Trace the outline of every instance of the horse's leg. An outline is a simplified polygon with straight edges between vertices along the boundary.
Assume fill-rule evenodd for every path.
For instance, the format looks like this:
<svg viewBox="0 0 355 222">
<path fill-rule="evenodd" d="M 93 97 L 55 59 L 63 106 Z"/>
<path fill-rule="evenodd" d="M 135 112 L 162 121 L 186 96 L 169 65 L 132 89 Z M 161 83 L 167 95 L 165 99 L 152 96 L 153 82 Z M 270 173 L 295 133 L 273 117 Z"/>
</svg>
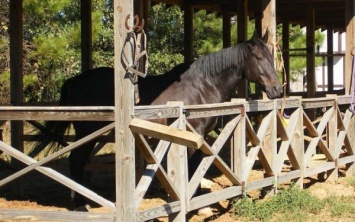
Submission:
<svg viewBox="0 0 355 222">
<path fill-rule="evenodd" d="M 69 158 L 71 178 L 76 182 L 83 185 L 84 173 L 85 167 L 87 163 L 88 163 L 90 159 L 90 155 L 95 145 L 96 141 L 92 141 L 85 144 L 78 148 L 70 152 Z M 74 123 L 75 132 L 76 136 L 76 140 L 84 137 L 94 131 L 93 127 L 94 123 L 82 122 Z M 77 209 L 78 207 L 82 207 L 86 205 L 86 201 L 85 197 L 79 194 L 75 193 L 74 196 L 74 209 Z"/>
</svg>

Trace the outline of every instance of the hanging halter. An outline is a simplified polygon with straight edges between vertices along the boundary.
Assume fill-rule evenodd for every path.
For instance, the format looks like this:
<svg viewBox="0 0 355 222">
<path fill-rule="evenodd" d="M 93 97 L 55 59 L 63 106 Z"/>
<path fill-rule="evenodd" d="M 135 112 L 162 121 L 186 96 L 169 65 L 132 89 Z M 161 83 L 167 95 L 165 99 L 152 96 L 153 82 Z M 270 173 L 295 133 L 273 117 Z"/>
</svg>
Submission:
<svg viewBox="0 0 355 222">
<path fill-rule="evenodd" d="M 354 94 L 355 78 L 355 66 L 354 68 L 355 64 L 355 48 L 353 48 L 353 50 L 351 52 L 352 58 L 353 56 L 352 69 L 352 81 L 350 93 L 351 93 L 351 103 L 349 109 L 353 114 L 355 114 L 354 103 Z"/>
<path fill-rule="evenodd" d="M 141 25 L 139 25 L 139 19 L 138 15 L 134 16 L 134 25 L 131 29 L 127 22 L 130 17 L 130 14 L 128 14 L 125 20 L 125 26 L 127 30 L 127 37 L 123 48 L 125 48 L 127 42 L 131 44 L 132 50 L 132 55 L 134 55 L 133 61 L 131 64 L 127 58 L 123 50 L 122 56 L 122 60 L 124 64 L 126 70 L 129 77 L 132 81 L 134 85 L 134 95 L 136 105 L 140 101 L 138 85 L 138 76 L 145 77 L 147 76 L 149 63 L 148 62 L 147 46 L 146 48 L 147 40 L 146 35 L 144 31 L 144 19 L 141 20 Z M 142 58 L 146 57 L 144 58 L 146 59 L 141 62 L 145 63 L 144 72 L 139 71 L 139 64 Z"/>
</svg>

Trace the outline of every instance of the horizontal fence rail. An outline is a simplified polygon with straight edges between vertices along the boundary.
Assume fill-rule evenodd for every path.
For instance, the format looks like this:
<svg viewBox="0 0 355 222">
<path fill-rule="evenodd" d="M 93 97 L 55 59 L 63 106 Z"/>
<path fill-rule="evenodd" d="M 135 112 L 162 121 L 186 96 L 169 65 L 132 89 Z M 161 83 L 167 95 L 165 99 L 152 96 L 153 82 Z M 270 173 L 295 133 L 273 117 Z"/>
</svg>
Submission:
<svg viewBox="0 0 355 222">
<path fill-rule="evenodd" d="M 324 98 L 305 99 L 294 97 L 288 99 L 247 101 L 240 99 L 234 99 L 230 102 L 218 104 L 194 105 L 185 105 L 173 102 L 163 106 L 144 106 L 136 107 L 134 117 L 130 127 L 135 139 L 138 150 L 145 160 L 146 165 L 142 172 L 133 194 L 138 220 L 145 221 L 163 216 L 181 214 L 241 195 L 253 190 L 262 189 L 275 192 L 280 184 L 293 181 L 302 186 L 304 178 L 319 174 L 325 173 L 330 180 L 337 180 L 339 168 L 344 166 L 347 175 L 355 175 L 354 165 L 355 157 L 355 124 L 354 115 L 349 109 L 352 97 L 328 95 Z M 0 107 L 0 120 L 47 120 L 114 121 L 114 107 Z M 32 170 L 37 170 L 73 189 L 103 206 L 111 210 L 112 214 L 103 214 L 102 219 L 112 220 L 115 210 L 114 203 L 108 201 L 58 173 L 41 165 L 64 153 L 75 148 L 84 141 L 78 141 L 70 144 L 62 150 L 41 160 L 36 161 L 6 144 L 0 143 L 1 150 L 29 166 L 7 178 L 1 178 L 0 185 L 18 177 Z M 224 116 L 224 125 L 212 143 L 205 140 L 203 135 L 198 135 L 189 123 L 189 119 Z M 231 184 L 219 190 L 194 197 L 195 190 L 213 165 Z M 139 208 L 155 176 L 170 196 L 163 205 L 147 209 Z M 199 149 L 204 153 L 204 157 L 191 179 L 187 180 L 187 146 Z M 262 167 L 263 177 L 252 181 L 250 176 L 255 166 Z M 169 126 L 153 123 L 148 120 L 161 118 L 174 120 Z M 109 129 L 104 128 L 82 139 L 86 142 L 98 137 Z M 11 210 L 0 210 L 0 214 L 6 215 L 2 219 L 9 219 L 18 214 Z M 315 164 L 314 157 L 321 154 L 326 158 L 324 162 Z M 230 148 L 228 158 L 221 154 Z M 159 140 L 156 144 L 151 142 L 149 138 L 155 138 Z M 71 218 L 78 216 L 73 212 Z"/>
</svg>

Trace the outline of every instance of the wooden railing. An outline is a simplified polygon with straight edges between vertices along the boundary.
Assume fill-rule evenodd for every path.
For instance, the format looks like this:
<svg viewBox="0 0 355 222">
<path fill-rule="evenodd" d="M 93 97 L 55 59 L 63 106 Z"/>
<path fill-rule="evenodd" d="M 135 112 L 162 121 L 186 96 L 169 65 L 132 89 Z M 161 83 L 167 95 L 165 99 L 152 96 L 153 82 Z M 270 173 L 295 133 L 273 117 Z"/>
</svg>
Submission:
<svg viewBox="0 0 355 222">
<path fill-rule="evenodd" d="M 187 212 L 204 207 L 223 200 L 232 198 L 252 190 L 266 188 L 271 191 L 276 190 L 279 185 L 286 182 L 293 181 L 301 185 L 304 178 L 326 172 L 328 179 L 337 180 L 339 167 L 344 166 L 348 175 L 355 175 L 354 165 L 355 157 L 355 122 L 353 113 L 348 109 L 351 101 L 351 96 L 328 96 L 324 98 L 313 99 L 291 98 L 284 100 L 268 100 L 256 101 L 234 100 L 228 103 L 204 105 L 192 105 L 186 106 L 179 103 L 172 103 L 165 106 L 156 106 L 136 107 L 134 118 L 130 126 L 136 140 L 136 145 L 145 159 L 147 164 L 131 200 L 127 200 L 127 206 L 137 208 L 137 219 L 144 221 L 167 215 L 173 215 L 183 221 Z M 40 171 L 93 200 L 111 210 L 112 214 L 101 215 L 102 219 L 113 218 L 116 210 L 113 203 L 78 185 L 55 172 L 40 165 L 56 157 L 51 156 L 37 162 L 22 154 L 18 153 L 11 147 L 0 141 L 0 149 L 29 165 L 25 170 L 16 175 L 21 175 L 31 170 L 35 169 Z M 6 108 L 0 107 L 0 119 L 11 120 L 38 120 L 41 112 L 49 112 L 48 119 L 53 111 L 68 119 L 73 120 L 81 115 L 87 116 L 86 112 L 77 108 L 71 110 L 63 108 L 37 109 Z M 188 119 L 227 115 L 230 119 L 212 145 L 207 143 L 202 135 L 198 135 L 188 122 Z M 233 184 L 220 190 L 194 197 L 194 194 L 201 180 L 213 164 Z M 163 205 L 148 209 L 138 210 L 155 175 L 169 195 L 169 200 Z M 189 182 L 187 179 L 187 151 L 186 146 L 201 149 L 205 156 Z M 91 114 L 90 121 L 97 115 L 100 121 L 113 121 L 113 114 L 105 108 L 101 107 L 99 114 Z M 257 162 L 260 162 L 265 176 L 251 181 L 250 175 Z M 161 125 L 147 121 L 155 118 L 169 118 L 173 120 L 173 124 L 169 126 Z M 326 159 L 323 163 L 314 165 L 313 157 L 316 153 L 324 155 Z M 95 138 L 107 128 L 101 130 L 82 139 L 86 141 Z M 231 156 L 227 160 L 219 154 L 225 149 L 230 149 Z M 161 140 L 155 147 L 145 138 L 148 136 Z M 64 148 L 68 151 L 80 145 L 81 140 Z M 284 164 L 288 164 L 288 171 L 283 170 Z M 116 186 L 116 190 L 125 188 Z M 43 220 L 45 216 L 37 216 Z M 8 182 L 3 179 L 0 183 Z M 61 154 L 52 154 L 57 156 Z"/>
</svg>

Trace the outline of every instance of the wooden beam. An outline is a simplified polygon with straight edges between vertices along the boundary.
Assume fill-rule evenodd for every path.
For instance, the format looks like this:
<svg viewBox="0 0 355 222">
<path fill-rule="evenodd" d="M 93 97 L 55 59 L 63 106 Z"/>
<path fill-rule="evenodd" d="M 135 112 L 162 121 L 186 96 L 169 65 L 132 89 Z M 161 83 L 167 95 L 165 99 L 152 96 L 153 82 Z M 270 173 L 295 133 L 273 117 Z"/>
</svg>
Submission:
<svg viewBox="0 0 355 222">
<path fill-rule="evenodd" d="M 275 69 L 277 61 L 276 48 L 276 0 L 262 0 L 262 6 L 263 14 L 261 24 L 261 30 L 260 35 L 262 36 L 266 34 L 267 31 L 268 33 L 268 40 L 267 44 L 273 57 Z M 267 97 L 266 93 L 262 92 L 262 97 L 263 99 L 267 99 Z"/>
<path fill-rule="evenodd" d="M 237 39 L 238 43 L 246 41 L 247 39 L 248 21 L 247 14 L 248 0 L 241 0 L 237 2 Z M 237 97 L 240 98 L 247 98 L 248 96 L 248 82 L 245 77 L 244 79 L 242 79 L 238 86 L 238 92 Z"/>
<path fill-rule="evenodd" d="M 141 119 L 134 118 L 131 122 L 129 126 L 130 130 L 134 133 L 152 137 L 158 139 L 167 141 L 181 145 L 197 149 L 201 147 L 203 143 L 203 136 L 190 132 L 186 131 L 182 131 L 178 129 L 168 126 L 144 120 L 139 120 Z"/>
<path fill-rule="evenodd" d="M 308 6 L 307 9 L 307 16 L 306 37 L 306 42 L 307 52 L 306 50 L 307 58 L 307 97 L 309 98 L 313 98 L 315 97 L 316 87 L 315 64 L 315 34 L 314 17 L 315 13 L 314 9 L 310 6 Z"/>
<path fill-rule="evenodd" d="M 345 94 L 347 95 L 351 94 L 350 93 L 352 78 L 352 68 L 354 68 L 352 62 L 352 57 L 355 56 L 355 0 L 346 0 L 346 9 L 345 13 L 346 21 L 345 25 L 346 27 L 346 41 L 345 62 L 345 82 Z"/>
<path fill-rule="evenodd" d="M 333 29 L 329 28 L 328 30 L 327 28 L 327 54 L 328 52 L 327 61 L 327 71 L 328 87 L 327 91 L 329 92 L 333 92 L 334 88 L 334 57 L 332 56 L 334 52 L 333 47 L 333 36 L 334 34 Z"/>
<path fill-rule="evenodd" d="M 10 103 L 15 106 L 20 105 L 23 101 L 23 37 L 24 39 L 23 30 L 23 11 L 22 0 L 16 1 L 10 1 L 10 11 L 9 15 L 10 19 L 10 27 L 9 31 L 10 39 Z M 23 121 L 11 121 L 10 125 L 11 131 L 11 145 L 15 148 L 24 153 L 24 146 L 23 141 L 21 136 L 23 133 Z M 24 195 L 23 185 L 21 179 L 13 188 L 17 191 L 19 195 Z M 15 159 L 12 157 L 11 162 L 14 168 L 19 168 L 24 165 Z"/>
<path fill-rule="evenodd" d="M 134 113 L 134 86 L 129 78 L 125 78 L 127 73 L 126 72 L 121 61 L 121 53 L 124 52 L 127 56 L 127 58 L 132 58 L 130 44 L 126 44 L 125 43 L 127 35 L 127 32 L 125 26 L 125 20 L 127 15 L 131 15 L 129 21 L 129 26 L 133 28 L 133 0 L 126 0 L 124 1 L 114 0 L 114 46 L 115 56 L 114 60 L 115 64 L 115 138 L 116 141 L 115 146 L 115 156 L 116 200 L 116 221 L 137 221 L 137 215 L 134 198 L 135 182 L 135 148 L 134 137 L 128 127 Z M 122 47 L 126 45 L 126 49 Z"/>
</svg>

